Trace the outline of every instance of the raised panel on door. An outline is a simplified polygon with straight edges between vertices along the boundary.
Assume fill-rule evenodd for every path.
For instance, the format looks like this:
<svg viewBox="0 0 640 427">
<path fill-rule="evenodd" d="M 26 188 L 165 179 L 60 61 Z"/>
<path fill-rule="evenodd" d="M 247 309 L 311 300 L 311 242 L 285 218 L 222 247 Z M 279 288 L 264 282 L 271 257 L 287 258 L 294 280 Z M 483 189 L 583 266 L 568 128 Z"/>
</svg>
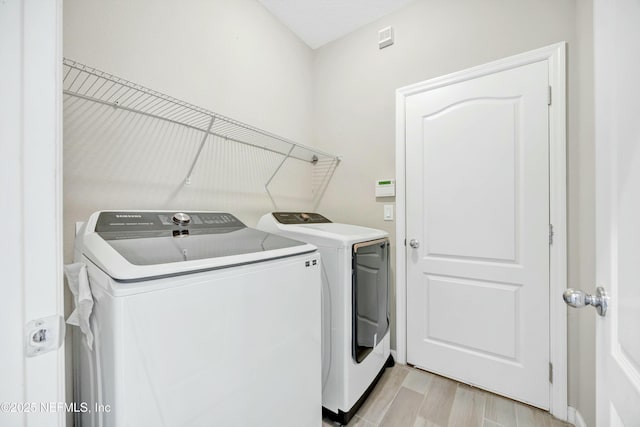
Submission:
<svg viewBox="0 0 640 427">
<path fill-rule="evenodd" d="M 424 339 L 476 355 L 480 357 L 499 358 L 510 361 L 517 361 L 519 357 L 519 316 L 518 299 L 519 285 L 431 275 L 425 275 L 426 305 L 426 313 Z M 486 310 L 494 304 L 500 306 L 502 310 Z M 470 318 L 483 321 L 469 321 Z"/>
<path fill-rule="evenodd" d="M 452 84 L 409 96 L 406 101 L 407 193 L 407 237 L 418 239 L 421 244 L 418 249 L 408 248 L 407 257 L 407 359 L 410 364 L 544 408 L 549 408 L 549 246 L 548 237 L 549 215 L 548 78 L 547 60 Z"/>
<path fill-rule="evenodd" d="M 517 118 L 519 102 L 517 98 L 498 99 L 490 98 L 477 98 L 456 103 L 434 113 L 424 116 L 423 130 L 424 200 L 428 208 L 423 236 L 428 256 L 435 256 L 515 262 L 517 250 L 516 222 L 517 202 L 516 198 L 518 138 Z"/>
</svg>

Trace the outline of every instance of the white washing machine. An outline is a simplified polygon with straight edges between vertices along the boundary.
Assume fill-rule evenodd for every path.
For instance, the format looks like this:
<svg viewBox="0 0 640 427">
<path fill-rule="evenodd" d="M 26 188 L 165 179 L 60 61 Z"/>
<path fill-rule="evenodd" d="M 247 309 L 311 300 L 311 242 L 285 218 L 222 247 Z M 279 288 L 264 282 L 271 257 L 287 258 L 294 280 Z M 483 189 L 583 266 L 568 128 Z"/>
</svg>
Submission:
<svg viewBox="0 0 640 427">
<path fill-rule="evenodd" d="M 94 305 L 90 319 L 95 339 L 93 349 L 89 349 L 86 338 L 75 340 L 79 345 L 75 369 L 75 394 L 81 425 L 87 427 L 168 426 L 210 427 L 215 426 L 321 426 L 321 288 L 320 257 L 314 246 L 247 227 L 230 213 L 196 212 L 103 211 L 94 213 L 80 230 L 76 239 L 76 261 L 86 263 Z"/>
<path fill-rule="evenodd" d="M 334 223 L 317 213 L 289 212 L 273 212 L 263 216 L 257 225 L 258 229 L 314 244 L 322 256 L 322 317 L 323 321 L 322 342 L 323 391 L 322 396 L 323 414 L 345 425 L 362 404 L 387 366 L 393 366 L 393 360 L 390 354 L 389 313 L 389 246 L 388 233 L 380 230 L 345 224 Z"/>
</svg>

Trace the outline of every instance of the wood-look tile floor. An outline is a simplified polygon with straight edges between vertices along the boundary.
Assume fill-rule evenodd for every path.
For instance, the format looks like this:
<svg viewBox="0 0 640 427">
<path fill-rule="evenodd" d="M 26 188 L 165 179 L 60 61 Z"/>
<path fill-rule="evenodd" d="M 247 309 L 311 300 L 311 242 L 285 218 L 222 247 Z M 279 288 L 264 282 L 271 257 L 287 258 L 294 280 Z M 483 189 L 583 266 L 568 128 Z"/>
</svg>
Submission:
<svg viewBox="0 0 640 427">
<path fill-rule="evenodd" d="M 386 370 L 371 394 L 347 426 L 352 427 L 529 427 L 562 427 L 571 425 L 556 419 L 546 412 L 443 377 L 408 366 L 396 364 L 393 368 Z M 327 419 L 323 419 L 323 427 L 331 427 L 339 425 Z"/>
</svg>

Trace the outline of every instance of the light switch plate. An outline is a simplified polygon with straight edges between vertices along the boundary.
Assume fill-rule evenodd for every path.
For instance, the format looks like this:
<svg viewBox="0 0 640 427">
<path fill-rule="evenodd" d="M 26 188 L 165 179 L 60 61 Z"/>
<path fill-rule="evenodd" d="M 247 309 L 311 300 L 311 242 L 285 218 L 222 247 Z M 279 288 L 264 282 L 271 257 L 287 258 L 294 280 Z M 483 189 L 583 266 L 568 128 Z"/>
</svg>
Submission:
<svg viewBox="0 0 640 427">
<path fill-rule="evenodd" d="M 395 218 L 392 217 L 394 216 L 393 205 L 384 205 L 384 220 L 387 221 L 391 221 Z"/>
</svg>

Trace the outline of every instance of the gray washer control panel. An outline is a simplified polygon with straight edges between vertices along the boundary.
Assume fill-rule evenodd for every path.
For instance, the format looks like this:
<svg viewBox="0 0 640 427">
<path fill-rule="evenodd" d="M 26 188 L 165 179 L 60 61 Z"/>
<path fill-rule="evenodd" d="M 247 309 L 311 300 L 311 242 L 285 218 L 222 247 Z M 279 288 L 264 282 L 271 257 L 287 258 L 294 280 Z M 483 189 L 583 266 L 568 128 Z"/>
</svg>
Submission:
<svg viewBox="0 0 640 427">
<path fill-rule="evenodd" d="M 170 235 L 205 234 L 217 234 L 245 228 L 244 224 L 231 214 L 220 212 L 157 212 L 124 211 L 120 212 L 101 212 L 96 224 L 95 231 L 106 239 L 122 239 Z"/>
</svg>

